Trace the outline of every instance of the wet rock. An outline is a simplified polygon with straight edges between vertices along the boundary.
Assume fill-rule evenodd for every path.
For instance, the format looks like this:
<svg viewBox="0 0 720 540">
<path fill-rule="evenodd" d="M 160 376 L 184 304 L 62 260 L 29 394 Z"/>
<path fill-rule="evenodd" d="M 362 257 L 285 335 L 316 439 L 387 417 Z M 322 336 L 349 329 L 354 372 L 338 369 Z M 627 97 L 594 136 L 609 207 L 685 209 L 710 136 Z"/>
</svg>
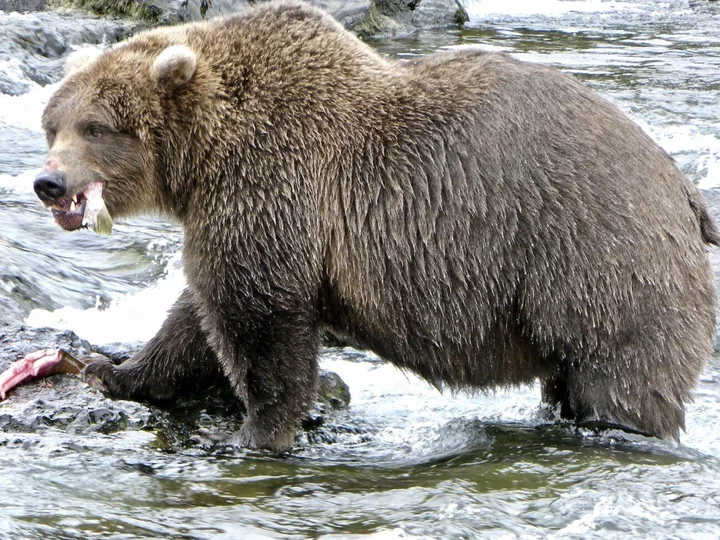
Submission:
<svg viewBox="0 0 720 540">
<path fill-rule="evenodd" d="M 328 371 L 322 371 L 320 375 L 320 379 L 318 387 L 318 401 L 323 404 L 335 409 L 344 409 L 349 406 L 351 397 L 349 387 L 336 373 Z"/>
<path fill-rule="evenodd" d="M 248 8 L 250 4 L 247 0 L 126 0 L 119 2 L 115 0 L 50 0 L 50 7 L 76 9 L 100 16 L 125 18 L 153 24 L 172 24 L 190 21 L 196 21 L 240 12 Z"/>
<path fill-rule="evenodd" d="M 470 20 L 467 12 L 458 0 L 421 0 L 416 3 L 411 16 L 411 23 L 415 26 L 420 28 L 441 27 L 456 25 L 462 26 L 466 22 Z"/>
<path fill-rule="evenodd" d="M 67 330 L 60 330 L 45 328 L 34 328 L 21 325 L 2 325 L 0 329 L 0 369 L 6 369 L 10 363 L 20 358 L 26 354 L 44 348 L 63 348 L 75 356 L 82 356 L 92 352 L 92 347 L 88 342 L 78 337 L 74 332 Z"/>
<path fill-rule="evenodd" d="M 0 402 L 0 431 L 19 433 L 41 433 L 48 429 L 59 429 L 65 432 L 80 435 L 97 432 L 107 434 L 128 430 L 149 430 L 156 434 L 156 447 L 164 451 L 176 451 L 189 446 L 212 446 L 240 430 L 246 410 L 227 382 L 223 381 L 205 391 L 202 396 L 191 396 L 165 403 L 160 406 L 106 398 L 103 394 L 83 383 L 79 377 L 67 375 L 55 375 L 15 388 L 5 401 Z M 118 363 L 128 359 L 142 347 L 141 343 L 113 344 L 96 348 L 70 331 L 6 324 L 0 327 L 0 372 L 8 368 L 11 363 L 28 353 L 41 349 L 61 347 L 80 359 L 92 352 L 98 352 Z M 348 387 L 336 373 L 324 372 L 320 376 L 318 401 L 302 425 L 307 430 L 317 430 L 326 423 L 327 417 L 335 411 L 347 408 L 350 398 Z M 301 435 L 299 441 L 312 441 L 323 435 L 311 436 Z"/>
<path fill-rule="evenodd" d="M 132 19 L 138 21 L 156 23 L 162 14 L 162 10 L 155 6 L 156 2 L 152 2 L 143 0 L 124 0 L 120 1 L 114 0 L 49 0 L 48 5 L 53 8 L 76 9 L 95 15 L 104 17 L 123 18 Z"/>
<path fill-rule="evenodd" d="M 246 0 L 127 0 L 123 2 L 112 0 L 51 0 L 50 6 L 79 9 L 100 16 L 124 17 L 150 23 L 171 24 L 208 19 L 240 12 L 248 9 L 253 2 Z M 370 0 L 310 0 L 310 2 L 325 10 L 350 29 L 365 18 L 370 7 Z"/>
<path fill-rule="evenodd" d="M 93 432 L 110 433 L 127 429 L 150 429 L 157 423 L 156 412 L 147 406 L 137 403 L 109 400 L 100 393 L 84 384 L 77 376 L 56 375 L 14 389 L 8 399 L 0 403 L 0 430 L 7 432 L 21 432 L 30 433 L 41 432 L 48 428 L 57 428 L 73 433 L 86 433 Z M 14 325 L 0 326 L 0 370 L 4 371 L 14 361 L 29 353 L 39 349 L 60 347 L 80 358 L 92 351 L 91 345 L 69 330 L 39 329 Z"/>
<path fill-rule="evenodd" d="M 411 33 L 421 28 L 437 28 L 457 26 L 461 26 L 469 20 L 467 13 L 458 0 L 374 0 L 366 19 L 355 27 L 354 31 L 362 37 L 388 36 Z"/>
<path fill-rule="evenodd" d="M 128 343 L 113 343 L 99 346 L 94 350 L 112 360 L 115 364 L 119 364 L 129 359 L 142 349 L 145 344 L 141 342 L 132 342 Z"/>
</svg>

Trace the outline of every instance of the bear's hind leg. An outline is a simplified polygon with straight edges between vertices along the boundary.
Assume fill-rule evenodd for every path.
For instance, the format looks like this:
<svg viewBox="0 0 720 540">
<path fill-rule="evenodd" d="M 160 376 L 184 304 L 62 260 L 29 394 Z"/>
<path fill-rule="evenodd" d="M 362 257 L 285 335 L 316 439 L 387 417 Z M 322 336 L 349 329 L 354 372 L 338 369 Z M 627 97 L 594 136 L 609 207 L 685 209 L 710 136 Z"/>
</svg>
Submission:
<svg viewBox="0 0 720 540">
<path fill-rule="evenodd" d="M 661 438 L 670 437 L 678 441 L 680 428 L 684 429 L 684 411 L 683 400 L 688 398 L 691 382 L 679 380 L 671 385 L 663 372 L 655 366 L 636 362 L 620 363 L 615 359 L 596 357 L 585 358 L 582 363 L 572 362 L 561 377 L 545 382 L 544 394 L 562 403 L 561 416 L 575 420 L 577 426 L 598 430 L 618 429 L 623 431 Z M 616 365 L 625 365 L 622 371 L 615 369 Z"/>
</svg>

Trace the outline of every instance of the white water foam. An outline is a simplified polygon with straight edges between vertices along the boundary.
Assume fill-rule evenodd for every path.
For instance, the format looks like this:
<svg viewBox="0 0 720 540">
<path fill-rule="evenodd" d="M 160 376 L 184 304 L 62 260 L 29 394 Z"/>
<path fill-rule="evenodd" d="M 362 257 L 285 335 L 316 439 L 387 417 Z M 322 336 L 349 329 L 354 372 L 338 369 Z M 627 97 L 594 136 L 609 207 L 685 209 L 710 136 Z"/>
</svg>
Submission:
<svg viewBox="0 0 720 540">
<path fill-rule="evenodd" d="M 26 77 L 21 68 L 22 64 L 20 60 L 16 58 L 12 58 L 7 60 L 0 60 L 0 72 L 7 76 L 10 81 L 22 84 L 29 84 L 38 87 L 39 85 Z"/>
<path fill-rule="evenodd" d="M 0 71 L 16 82 L 30 85 L 30 91 L 17 96 L 0 93 L 0 124 L 4 123 L 9 126 L 21 128 L 37 132 L 42 132 L 41 119 L 43 111 L 49 99 L 61 84 L 60 82 L 42 86 L 26 77 L 23 73 L 18 59 L 13 58 L 9 60 L 0 60 Z M 101 45 L 71 45 L 72 52 L 84 49 L 106 48 L 106 44 Z"/>
<path fill-rule="evenodd" d="M 51 96 L 58 87 L 59 83 L 42 86 L 32 83 L 34 85 L 30 91 L 18 96 L 14 96 L 0 93 L 0 122 L 9 126 L 21 128 L 36 132 L 42 132 L 41 121 L 42 113 L 47 103 Z"/>
<path fill-rule="evenodd" d="M 720 187 L 720 138 L 715 135 L 701 133 L 696 127 L 689 125 L 679 125 L 660 130 L 646 129 L 658 144 L 672 155 L 679 155 L 689 153 L 701 154 L 697 163 L 698 185 L 701 189 L 709 190 Z"/>
<path fill-rule="evenodd" d="M 353 416 L 372 426 L 372 439 L 374 448 L 390 458 L 421 459 L 425 456 L 459 452 L 480 443 L 484 434 L 471 426 L 475 421 L 486 422 L 518 423 L 526 425 L 536 425 L 542 421 L 539 416 L 540 392 L 539 383 L 526 387 L 501 389 L 494 393 L 441 392 L 413 373 L 400 370 L 390 363 L 382 362 L 372 353 L 366 351 L 358 361 L 348 360 L 359 354 L 347 348 L 344 352 L 329 351 L 322 355 L 320 361 L 321 367 L 334 372 L 351 384 L 352 399 L 351 410 Z M 360 450 L 365 442 L 358 444 Z"/>
<path fill-rule="evenodd" d="M 41 169 L 32 169 L 15 176 L 4 174 L 0 174 L 0 190 L 19 193 L 33 193 L 33 181 Z"/>
<path fill-rule="evenodd" d="M 494 15 L 501 15 L 519 17 L 538 15 L 549 16 L 561 16 L 571 12 L 588 13 L 616 12 L 622 9 L 628 9 L 632 7 L 622 2 L 609 2 L 601 0 L 587 0 L 583 1 L 565 0 L 464 0 L 463 4 L 472 21 Z"/>
<path fill-rule="evenodd" d="M 703 133 L 695 126 L 682 124 L 660 127 L 651 125 L 625 108 L 624 112 L 637 124 L 662 148 L 670 154 L 677 157 L 688 154 L 698 154 L 695 179 L 698 187 L 704 190 L 720 188 L 720 139 L 717 135 Z"/>
<path fill-rule="evenodd" d="M 705 178 L 701 179 L 698 185 L 701 189 L 709 190 L 710 189 L 720 188 L 720 152 L 714 156 L 708 156 L 703 160 L 706 172 Z"/>
<path fill-rule="evenodd" d="M 98 307 L 83 310 L 70 307 L 65 307 L 52 311 L 36 309 L 29 314 L 25 324 L 36 327 L 48 327 L 72 330 L 81 337 L 96 345 L 119 342 L 147 341 L 156 334 L 165 318 L 169 309 L 186 286 L 180 263 L 180 252 L 168 264 L 165 276 L 149 287 L 124 296 L 114 301 L 105 310 Z"/>
</svg>

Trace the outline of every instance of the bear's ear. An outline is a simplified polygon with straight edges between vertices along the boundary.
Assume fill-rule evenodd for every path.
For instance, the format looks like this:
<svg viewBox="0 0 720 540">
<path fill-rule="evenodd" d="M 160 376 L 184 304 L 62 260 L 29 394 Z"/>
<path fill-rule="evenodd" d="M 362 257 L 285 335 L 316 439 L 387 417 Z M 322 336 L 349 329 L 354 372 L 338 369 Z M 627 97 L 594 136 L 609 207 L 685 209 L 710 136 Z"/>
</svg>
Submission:
<svg viewBox="0 0 720 540">
<path fill-rule="evenodd" d="M 91 63 L 102 54 L 103 50 L 95 47 L 86 47 L 73 51 L 67 58 L 64 67 L 64 76 L 66 77 L 82 69 Z"/>
<path fill-rule="evenodd" d="M 169 91 L 174 90 L 186 84 L 193 76 L 196 69 L 197 61 L 195 53 L 189 48 L 183 45 L 174 45 L 166 48 L 156 59 L 151 69 L 151 75 L 156 84 L 162 89 Z"/>
</svg>

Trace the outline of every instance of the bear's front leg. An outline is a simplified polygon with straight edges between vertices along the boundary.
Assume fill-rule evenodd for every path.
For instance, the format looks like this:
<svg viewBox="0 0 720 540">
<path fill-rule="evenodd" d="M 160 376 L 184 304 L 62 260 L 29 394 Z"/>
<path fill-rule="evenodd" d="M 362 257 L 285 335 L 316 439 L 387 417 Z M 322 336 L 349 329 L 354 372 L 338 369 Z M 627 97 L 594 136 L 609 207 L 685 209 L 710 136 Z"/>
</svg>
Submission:
<svg viewBox="0 0 720 540">
<path fill-rule="evenodd" d="M 168 316 L 160 330 L 136 356 L 118 366 L 108 361 L 94 361 L 83 370 L 83 378 L 87 383 L 100 388 L 113 397 L 139 401 L 145 400 L 154 401 L 170 399 L 185 393 L 201 390 L 223 377 L 217 357 L 209 345 L 201 326 L 201 320 L 192 292 L 185 290 L 170 311 Z"/>
<path fill-rule="evenodd" d="M 243 309 L 241 318 L 217 316 L 223 311 L 216 308 L 208 323 L 214 330 L 213 338 L 218 340 L 218 351 L 227 375 L 237 394 L 245 403 L 248 415 L 236 441 L 240 446 L 277 452 L 289 451 L 293 446 L 295 434 L 301 420 L 311 406 L 315 395 L 318 376 L 317 357 L 319 342 L 317 327 L 311 315 L 297 311 L 273 310 L 259 313 L 252 308 Z"/>
</svg>

